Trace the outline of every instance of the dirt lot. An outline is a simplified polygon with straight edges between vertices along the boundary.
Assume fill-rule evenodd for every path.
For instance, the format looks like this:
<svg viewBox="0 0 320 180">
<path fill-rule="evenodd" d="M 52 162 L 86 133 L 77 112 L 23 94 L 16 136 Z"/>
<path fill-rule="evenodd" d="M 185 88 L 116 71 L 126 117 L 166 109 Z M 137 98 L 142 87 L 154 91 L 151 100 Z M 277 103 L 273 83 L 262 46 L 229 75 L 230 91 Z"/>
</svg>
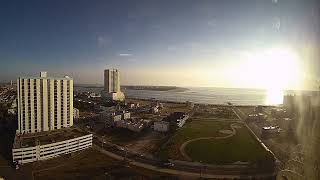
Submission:
<svg viewBox="0 0 320 180">
<path fill-rule="evenodd" d="M 153 131 L 152 129 L 146 129 L 139 133 L 133 132 L 129 130 L 121 128 L 107 128 L 97 132 L 102 136 L 104 135 L 105 140 L 123 146 L 127 147 L 130 151 L 133 151 L 144 154 L 151 154 L 153 153 L 159 148 L 160 144 L 159 144 L 164 137 L 165 139 L 165 135 L 161 133 Z"/>
<path fill-rule="evenodd" d="M 50 180 L 57 179 L 61 180 L 66 179 L 79 179 L 77 180 L 86 179 L 105 179 L 108 177 L 112 177 L 116 179 L 151 179 L 151 177 L 160 177 L 164 175 L 153 172 L 133 167 L 128 166 L 123 162 L 113 160 L 101 153 L 92 149 L 90 149 L 82 152 L 78 155 L 73 158 L 67 160 L 60 158 L 52 160 L 42 162 L 36 165 L 34 173 L 34 179 L 39 180 Z M 50 165 L 49 169 L 47 167 Z"/>
</svg>

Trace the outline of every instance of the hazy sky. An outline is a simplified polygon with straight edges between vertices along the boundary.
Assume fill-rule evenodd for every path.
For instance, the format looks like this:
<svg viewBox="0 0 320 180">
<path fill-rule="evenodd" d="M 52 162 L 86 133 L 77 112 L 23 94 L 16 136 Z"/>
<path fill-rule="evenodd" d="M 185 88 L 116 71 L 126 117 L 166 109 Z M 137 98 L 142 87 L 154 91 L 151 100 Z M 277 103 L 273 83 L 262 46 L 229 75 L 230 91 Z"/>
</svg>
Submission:
<svg viewBox="0 0 320 180">
<path fill-rule="evenodd" d="M 104 68 L 120 68 L 123 84 L 197 86 L 252 87 L 264 87 L 260 83 L 247 80 L 249 76 L 258 77 L 259 70 L 242 76 L 242 68 L 246 67 L 259 68 L 272 72 L 270 64 L 265 67 L 256 67 L 246 61 L 249 55 L 267 51 L 274 48 L 288 49 L 299 57 L 299 77 L 309 83 L 319 79 L 319 46 L 319 2 L 308 0 L 192 0 L 161 0 L 157 1 L 147 0 L 119 0 L 115 1 L 99 0 L 34 0 L 9 1 L 1 0 L 0 5 L 0 81 L 14 79 L 18 76 L 36 74 L 41 70 L 46 70 L 50 74 L 68 74 L 74 77 L 76 83 L 102 83 Z M 296 88 L 297 84 L 292 83 L 291 87 Z M 299 83 L 300 88 L 306 85 Z"/>
</svg>

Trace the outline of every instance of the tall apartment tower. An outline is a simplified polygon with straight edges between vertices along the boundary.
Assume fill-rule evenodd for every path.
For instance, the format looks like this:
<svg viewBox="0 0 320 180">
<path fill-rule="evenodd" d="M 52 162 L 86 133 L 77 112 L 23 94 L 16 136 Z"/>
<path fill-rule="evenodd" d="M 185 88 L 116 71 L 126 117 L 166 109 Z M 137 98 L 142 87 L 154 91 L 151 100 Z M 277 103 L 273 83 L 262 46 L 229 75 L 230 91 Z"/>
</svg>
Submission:
<svg viewBox="0 0 320 180">
<path fill-rule="evenodd" d="M 104 90 L 109 93 L 120 92 L 120 74 L 118 70 L 116 69 L 108 69 L 104 70 Z"/>
<path fill-rule="evenodd" d="M 110 100 L 117 101 L 123 101 L 125 97 L 120 88 L 120 74 L 119 70 L 115 69 L 105 69 L 104 72 L 104 90 L 102 93 L 102 95 L 106 98 Z"/>
<path fill-rule="evenodd" d="M 18 113 L 18 127 L 17 134 L 36 133 L 36 132 L 49 131 L 72 126 L 73 124 L 73 79 L 67 76 L 62 78 L 48 77 L 46 72 L 40 72 L 40 77 L 19 77 L 17 80 Z"/>
</svg>

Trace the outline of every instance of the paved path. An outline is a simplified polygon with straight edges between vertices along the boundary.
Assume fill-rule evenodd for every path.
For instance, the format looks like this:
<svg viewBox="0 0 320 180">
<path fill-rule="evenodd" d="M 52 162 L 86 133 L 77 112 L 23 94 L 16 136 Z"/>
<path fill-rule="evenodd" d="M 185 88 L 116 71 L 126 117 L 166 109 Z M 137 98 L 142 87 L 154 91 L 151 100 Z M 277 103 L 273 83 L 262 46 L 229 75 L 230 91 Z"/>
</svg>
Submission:
<svg viewBox="0 0 320 180">
<path fill-rule="evenodd" d="M 200 177 L 200 173 L 184 171 L 180 170 L 164 168 L 162 168 L 152 165 L 136 161 L 131 159 L 126 159 L 128 160 L 128 164 L 131 165 L 147 169 L 158 172 L 162 173 L 169 174 L 177 176 L 189 177 L 196 178 Z M 251 177 L 251 176 L 231 175 L 223 175 L 209 174 L 203 173 L 202 172 L 201 177 L 206 178 L 225 179 L 223 178 L 232 179 L 243 177 Z M 96 145 L 93 145 L 93 149 L 94 148 L 99 151 L 108 156 L 118 160 L 124 160 L 124 157 L 120 156 L 105 150 L 100 147 Z M 258 177 L 262 177 L 269 176 L 268 174 L 262 174 L 259 176 L 258 174 Z"/>
<path fill-rule="evenodd" d="M 180 149 L 180 152 L 187 160 L 192 161 L 192 158 L 189 157 L 185 151 L 185 148 L 189 143 L 200 140 L 219 139 L 224 139 L 229 138 L 235 135 L 236 134 L 236 130 L 234 129 L 239 128 L 239 123 L 234 123 L 230 125 L 230 126 L 232 130 L 233 131 L 229 134 L 225 136 L 218 136 L 206 137 L 202 137 L 189 140 L 185 142 L 181 145 L 179 151 Z"/>
</svg>

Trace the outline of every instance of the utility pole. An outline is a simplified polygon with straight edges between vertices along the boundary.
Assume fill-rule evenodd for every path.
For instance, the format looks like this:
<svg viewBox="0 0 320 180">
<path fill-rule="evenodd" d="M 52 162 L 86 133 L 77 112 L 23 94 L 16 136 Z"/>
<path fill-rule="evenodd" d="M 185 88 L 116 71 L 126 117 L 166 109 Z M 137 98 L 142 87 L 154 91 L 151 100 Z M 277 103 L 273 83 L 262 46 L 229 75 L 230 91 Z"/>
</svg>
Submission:
<svg viewBox="0 0 320 180">
<path fill-rule="evenodd" d="M 103 150 L 103 144 L 105 143 L 104 138 L 104 136 L 102 136 L 102 142 L 101 140 L 102 145 L 101 146 Z"/>
</svg>

